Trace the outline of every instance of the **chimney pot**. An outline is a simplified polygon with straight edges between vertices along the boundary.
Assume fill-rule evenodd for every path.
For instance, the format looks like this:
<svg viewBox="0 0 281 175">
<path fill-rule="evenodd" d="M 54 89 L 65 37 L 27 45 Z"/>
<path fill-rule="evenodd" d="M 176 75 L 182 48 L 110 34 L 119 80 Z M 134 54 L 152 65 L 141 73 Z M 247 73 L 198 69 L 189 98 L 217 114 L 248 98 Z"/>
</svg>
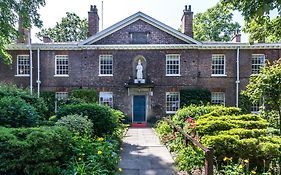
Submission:
<svg viewBox="0 0 281 175">
<path fill-rule="evenodd" d="M 191 11 L 191 5 L 189 5 L 189 7 L 188 11 L 192 12 Z"/>
<path fill-rule="evenodd" d="M 188 11 L 187 6 L 186 4 L 185 7 L 184 12 Z"/>
</svg>

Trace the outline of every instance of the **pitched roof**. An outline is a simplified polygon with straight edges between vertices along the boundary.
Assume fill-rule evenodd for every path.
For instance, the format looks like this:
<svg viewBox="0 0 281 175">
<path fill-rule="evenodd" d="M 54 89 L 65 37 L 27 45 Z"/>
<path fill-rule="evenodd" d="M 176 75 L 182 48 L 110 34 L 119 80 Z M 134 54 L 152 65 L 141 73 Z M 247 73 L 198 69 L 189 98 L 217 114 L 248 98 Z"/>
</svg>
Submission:
<svg viewBox="0 0 281 175">
<path fill-rule="evenodd" d="M 188 43 L 193 44 L 202 44 L 202 43 L 182 33 L 163 23 L 141 12 L 138 12 L 134 14 L 117 23 L 106 29 L 102 31 L 101 31 L 85 40 L 80 42 L 79 45 L 87 45 L 92 44 L 97 41 L 119 30 L 124 27 L 129 25 L 138 20 L 142 20 L 167 33 L 171 35 Z"/>
</svg>

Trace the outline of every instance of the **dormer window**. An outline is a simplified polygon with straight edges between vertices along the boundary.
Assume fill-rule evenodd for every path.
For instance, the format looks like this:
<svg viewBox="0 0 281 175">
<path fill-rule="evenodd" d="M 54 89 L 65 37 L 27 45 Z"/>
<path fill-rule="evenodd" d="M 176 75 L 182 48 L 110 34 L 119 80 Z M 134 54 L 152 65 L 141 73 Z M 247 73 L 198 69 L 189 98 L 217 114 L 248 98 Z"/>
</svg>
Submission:
<svg viewBox="0 0 281 175">
<path fill-rule="evenodd" d="M 148 42 L 149 32 L 131 32 L 130 34 L 131 44 L 147 44 Z"/>
</svg>

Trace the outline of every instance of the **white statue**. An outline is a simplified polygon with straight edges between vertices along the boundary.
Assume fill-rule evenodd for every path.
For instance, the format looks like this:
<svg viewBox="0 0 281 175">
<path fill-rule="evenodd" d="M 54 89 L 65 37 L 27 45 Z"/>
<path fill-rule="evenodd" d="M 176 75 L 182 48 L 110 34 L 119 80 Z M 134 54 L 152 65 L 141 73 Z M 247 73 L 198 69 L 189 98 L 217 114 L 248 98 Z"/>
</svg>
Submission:
<svg viewBox="0 0 281 175">
<path fill-rule="evenodd" d="M 137 74 L 137 78 L 138 80 L 143 79 L 143 66 L 141 64 L 141 60 L 139 60 L 138 63 L 137 67 L 136 65 Z"/>
</svg>

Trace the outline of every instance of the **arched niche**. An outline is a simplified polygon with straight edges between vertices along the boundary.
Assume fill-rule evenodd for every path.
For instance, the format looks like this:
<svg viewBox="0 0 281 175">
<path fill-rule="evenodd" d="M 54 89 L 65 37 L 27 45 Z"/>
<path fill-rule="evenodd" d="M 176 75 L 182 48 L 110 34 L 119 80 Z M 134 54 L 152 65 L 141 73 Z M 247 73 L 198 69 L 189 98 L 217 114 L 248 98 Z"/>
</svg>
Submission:
<svg viewBox="0 0 281 175">
<path fill-rule="evenodd" d="M 137 72 L 136 67 L 138 63 L 139 59 L 141 62 L 142 67 L 143 65 L 143 79 L 146 79 L 147 77 L 146 69 L 147 67 L 147 63 L 145 58 L 143 57 L 145 56 L 139 55 L 137 56 L 133 59 L 132 65 L 133 75 L 133 79 L 136 79 L 137 77 Z"/>
</svg>

